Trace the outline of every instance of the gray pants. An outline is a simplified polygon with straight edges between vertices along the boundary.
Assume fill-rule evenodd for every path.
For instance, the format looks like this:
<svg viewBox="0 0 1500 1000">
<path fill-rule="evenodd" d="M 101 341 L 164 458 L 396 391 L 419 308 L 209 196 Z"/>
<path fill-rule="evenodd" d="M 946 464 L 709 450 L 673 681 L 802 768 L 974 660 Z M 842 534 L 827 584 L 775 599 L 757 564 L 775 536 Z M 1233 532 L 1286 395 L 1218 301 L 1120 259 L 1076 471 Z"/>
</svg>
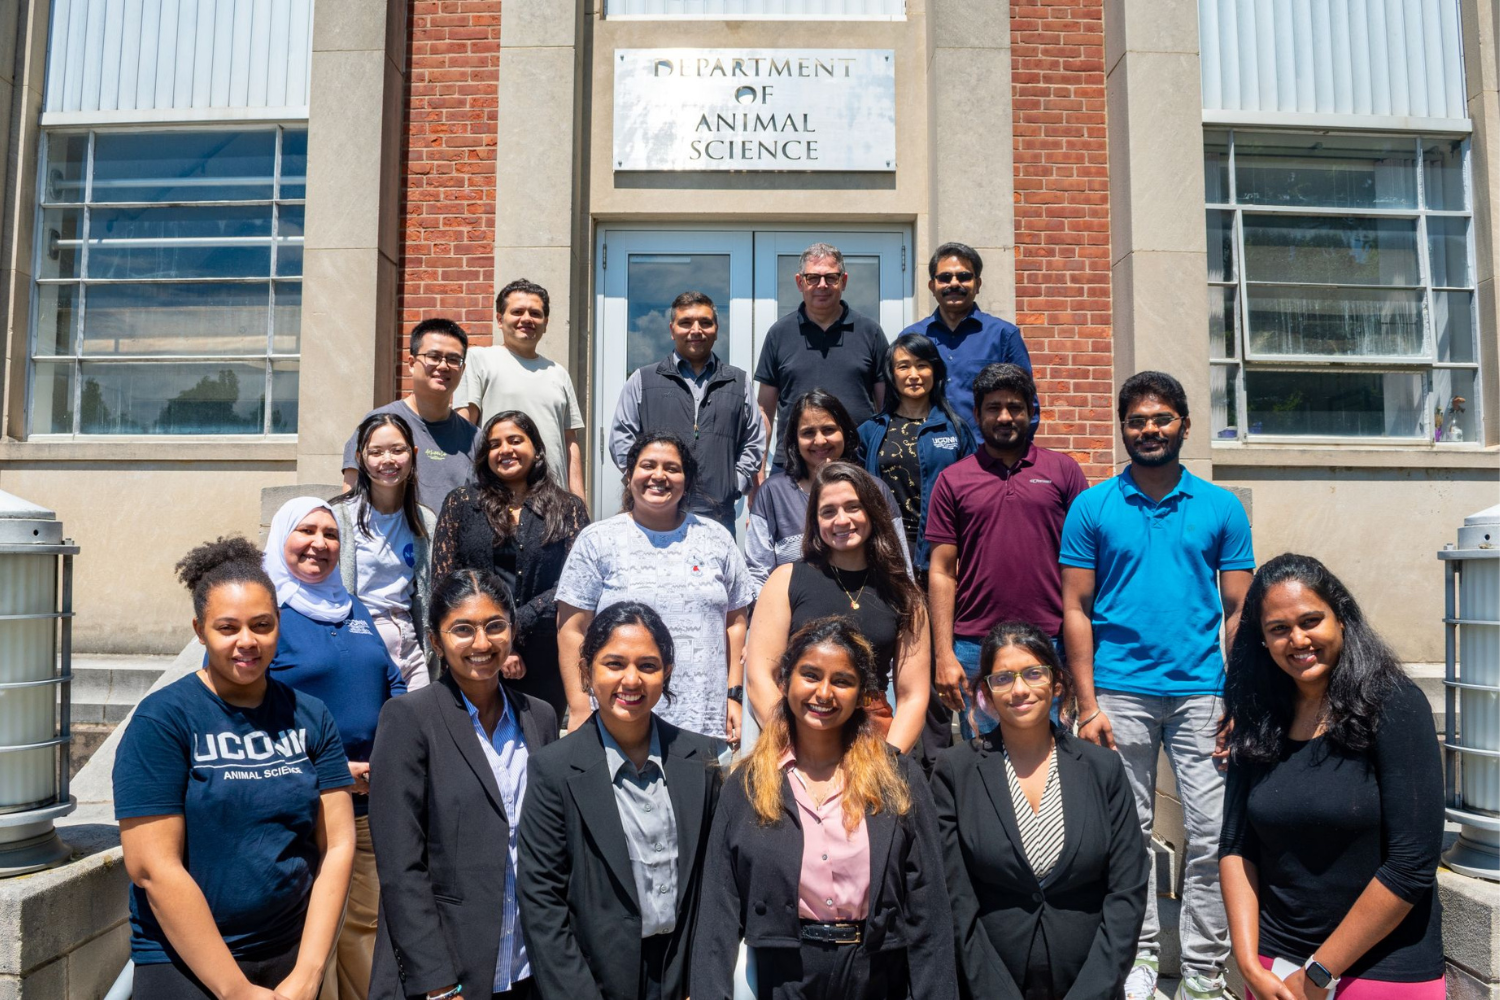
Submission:
<svg viewBox="0 0 1500 1000">
<path fill-rule="evenodd" d="M 1135 798 L 1148 851 L 1153 824 L 1158 755 L 1163 747 L 1175 777 L 1183 811 L 1187 842 L 1180 917 L 1181 975 L 1217 976 L 1224 970 L 1230 951 L 1227 919 L 1220 891 L 1217 854 L 1223 811 L 1224 779 L 1212 759 L 1217 724 L 1222 711 L 1222 701 L 1215 695 L 1160 696 L 1101 691 L 1096 694 L 1100 708 L 1108 716 Z M 1159 954 L 1160 921 L 1155 891 L 1149 894 L 1137 953 Z"/>
</svg>

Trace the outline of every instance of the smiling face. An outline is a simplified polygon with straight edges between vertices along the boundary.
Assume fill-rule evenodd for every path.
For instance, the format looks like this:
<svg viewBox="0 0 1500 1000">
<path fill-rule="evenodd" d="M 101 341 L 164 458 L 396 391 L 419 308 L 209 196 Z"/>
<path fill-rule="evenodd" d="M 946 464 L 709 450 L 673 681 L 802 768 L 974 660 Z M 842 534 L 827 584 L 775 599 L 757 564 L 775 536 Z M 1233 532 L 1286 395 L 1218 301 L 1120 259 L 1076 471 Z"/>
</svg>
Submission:
<svg viewBox="0 0 1500 1000">
<path fill-rule="evenodd" d="M 534 444 L 523 428 L 511 421 L 502 421 L 492 426 L 487 439 L 487 459 L 490 468 L 501 481 L 509 485 L 525 483 L 537 457 Z"/>
<path fill-rule="evenodd" d="M 815 312 L 824 313 L 838 307 L 849 277 L 840 263 L 830 257 L 815 257 L 808 260 L 797 274 L 795 280 L 807 308 Z"/>
<path fill-rule="evenodd" d="M 477 594 L 452 607 L 442 618 L 437 635 L 443 660 L 458 679 L 483 684 L 495 682 L 504 661 L 511 652 L 513 630 L 504 609 L 486 594 Z M 505 624 L 499 636 L 488 635 L 486 627 L 494 629 L 497 621 Z M 455 629 L 474 633 L 469 637 L 452 635 Z"/>
<path fill-rule="evenodd" d="M 671 335 L 675 349 L 679 356 L 694 366 L 704 365 L 711 355 L 716 341 L 718 329 L 714 307 L 703 304 L 691 304 L 676 309 L 671 321 Z"/>
<path fill-rule="evenodd" d="M 417 351 L 411 356 L 409 366 L 414 393 L 421 396 L 439 396 L 454 391 L 462 375 L 466 348 L 463 342 L 448 334 L 429 332 L 422 336 L 417 346 Z"/>
<path fill-rule="evenodd" d="M 340 544 L 338 527 L 333 515 L 328 509 L 320 507 L 313 510 L 290 532 L 283 547 L 283 554 L 288 569 L 294 577 L 306 583 L 316 584 L 325 581 L 338 567 Z"/>
<path fill-rule="evenodd" d="M 630 489 L 635 511 L 648 511 L 657 512 L 676 511 L 686 489 L 686 478 L 680 454 L 674 445 L 663 442 L 655 442 L 642 449 L 631 472 Z"/>
<path fill-rule="evenodd" d="M 931 363 L 917 358 L 903 348 L 895 348 L 892 365 L 896 379 L 896 391 L 905 399 L 919 403 L 924 401 L 931 395 L 935 382 L 933 367 Z"/>
<path fill-rule="evenodd" d="M 395 488 L 401 487 L 412 474 L 414 455 L 404 436 L 392 425 L 386 424 L 376 428 L 370 435 L 361 454 L 364 469 L 374 484 Z"/>
<path fill-rule="evenodd" d="M 817 511 L 818 527 L 821 538 L 831 551 L 853 551 L 863 546 L 870 537 L 870 526 L 868 516 L 853 484 L 846 482 L 834 482 L 820 489 Z"/>
<path fill-rule="evenodd" d="M 1024 647 L 1012 645 L 1000 648 L 985 679 L 985 688 L 991 705 L 1002 726 L 1027 728 L 1050 725 L 1049 713 L 1053 699 L 1061 694 L 1061 687 L 1056 681 L 1049 667 Z"/>
<path fill-rule="evenodd" d="M 217 689 L 241 690 L 259 684 L 275 654 L 279 630 L 275 597 L 265 586 L 254 583 L 231 582 L 218 585 L 209 592 L 201 620 L 193 621 L 194 630 L 207 651 L 207 666 Z"/>
<path fill-rule="evenodd" d="M 829 462 L 843 457 L 845 446 L 844 434 L 834 416 L 826 410 L 810 406 L 802 414 L 798 422 L 797 433 L 797 443 L 800 454 L 808 469 L 809 476 Z"/>
<path fill-rule="evenodd" d="M 1268 587 L 1262 603 L 1260 627 L 1265 645 L 1273 661 L 1301 687 L 1322 687 L 1328 683 L 1341 655 L 1344 630 L 1334 611 L 1321 597 L 1298 581 L 1287 581 Z"/>
<path fill-rule="evenodd" d="M 840 730 L 848 721 L 859 704 L 862 693 L 858 673 L 849 655 L 839 646 L 832 643 L 824 643 L 808 647 L 790 673 L 785 692 L 786 703 L 798 729 L 824 730 Z"/>
<path fill-rule="evenodd" d="M 618 626 L 590 663 L 591 689 L 602 716 L 623 723 L 639 722 L 649 715 L 661 698 L 672 669 L 663 662 L 659 647 L 648 629 L 641 625 L 632 623 Z"/>
<path fill-rule="evenodd" d="M 985 444 L 998 451 L 1011 452 L 1023 447 L 1030 433 L 1030 416 L 1029 403 L 1021 393 L 1006 389 L 999 389 L 988 393 L 976 403 L 979 430 Z"/>
<path fill-rule="evenodd" d="M 970 263 L 960 256 L 950 255 L 939 260 L 934 277 L 929 280 L 929 289 L 937 300 L 946 308 L 958 312 L 967 312 L 973 305 L 982 282 Z"/>
<path fill-rule="evenodd" d="M 1189 418 L 1180 415 L 1165 401 L 1155 396 L 1148 395 L 1139 398 L 1128 407 L 1122 426 L 1122 441 L 1131 460 L 1139 465 L 1150 467 L 1167 465 L 1177 459 L 1187 435 L 1190 424 Z"/>
<path fill-rule="evenodd" d="M 526 357 L 534 357 L 537 352 L 537 345 L 547 329 L 548 321 L 543 302 L 538 294 L 523 292 L 513 292 L 507 296 L 497 316 L 505 346 L 514 353 Z"/>
</svg>

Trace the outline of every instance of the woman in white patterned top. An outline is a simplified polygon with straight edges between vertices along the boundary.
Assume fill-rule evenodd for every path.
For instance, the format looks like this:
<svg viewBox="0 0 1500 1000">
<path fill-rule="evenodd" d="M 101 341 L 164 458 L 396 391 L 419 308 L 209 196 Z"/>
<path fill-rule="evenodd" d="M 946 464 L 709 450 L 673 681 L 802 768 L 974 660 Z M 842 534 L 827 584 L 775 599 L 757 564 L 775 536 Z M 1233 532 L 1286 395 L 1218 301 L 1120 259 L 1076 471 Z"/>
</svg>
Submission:
<svg viewBox="0 0 1500 1000">
<path fill-rule="evenodd" d="M 1061 699 L 1066 717 L 1074 690 L 1049 636 L 1035 625 L 1013 621 L 996 624 L 981 644 L 980 673 L 972 691 L 975 707 L 999 721 L 994 731 L 942 752 L 932 778 L 963 975 L 971 997 L 1113 999 L 1120 996 L 1144 913 L 1149 869 L 1134 802 L 1119 755 L 1077 738 L 1050 722 L 1052 700 Z"/>
<path fill-rule="evenodd" d="M 660 708 L 658 715 L 682 729 L 735 742 L 739 740 L 743 689 L 743 652 L 753 588 L 744 559 L 729 532 L 716 522 L 700 518 L 686 509 L 697 480 L 697 464 L 685 443 L 673 433 L 649 432 L 638 437 L 626 458 L 624 512 L 585 527 L 575 541 L 557 585 L 559 663 L 567 697 L 569 732 L 588 719 L 593 709 L 578 668 L 583 637 L 596 612 L 621 601 L 639 601 L 652 607 L 664 619 L 676 646 L 672 704 Z"/>
</svg>

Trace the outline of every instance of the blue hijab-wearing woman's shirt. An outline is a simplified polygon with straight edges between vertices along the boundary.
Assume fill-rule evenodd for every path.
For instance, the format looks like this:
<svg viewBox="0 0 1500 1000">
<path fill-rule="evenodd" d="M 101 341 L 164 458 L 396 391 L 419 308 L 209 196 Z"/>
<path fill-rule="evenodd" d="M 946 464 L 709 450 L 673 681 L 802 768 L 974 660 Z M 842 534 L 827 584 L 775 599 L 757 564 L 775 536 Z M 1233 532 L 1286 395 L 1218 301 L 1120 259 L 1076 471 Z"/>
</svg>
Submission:
<svg viewBox="0 0 1500 1000">
<path fill-rule="evenodd" d="M 977 447 L 975 437 L 967 422 L 960 420 L 955 427 L 939 407 L 933 405 L 926 420 L 918 430 L 917 454 L 921 475 L 921 510 L 916 548 L 911 554 L 915 569 L 926 571 L 930 564 L 930 548 L 925 538 L 925 525 L 929 500 L 939 474 L 949 466 L 973 453 Z M 881 481 L 880 451 L 891 421 L 890 412 L 881 412 L 858 427 L 865 469 Z"/>
</svg>

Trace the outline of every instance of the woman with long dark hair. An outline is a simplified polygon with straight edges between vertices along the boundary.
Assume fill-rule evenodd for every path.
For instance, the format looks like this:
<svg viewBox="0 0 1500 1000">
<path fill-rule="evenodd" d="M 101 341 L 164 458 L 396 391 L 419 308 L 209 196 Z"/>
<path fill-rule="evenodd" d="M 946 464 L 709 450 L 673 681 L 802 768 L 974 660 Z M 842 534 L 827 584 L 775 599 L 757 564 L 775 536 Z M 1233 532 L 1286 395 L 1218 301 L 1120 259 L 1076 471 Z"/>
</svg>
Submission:
<svg viewBox="0 0 1500 1000">
<path fill-rule="evenodd" d="M 598 708 L 590 722 L 530 760 L 528 798 L 520 834 L 519 889 L 528 948 L 550 960 L 536 964 L 535 976 L 541 1000 L 571 1000 L 591 996 L 645 1000 L 681 1000 L 690 994 L 687 972 L 709 831 L 723 779 L 716 762 L 723 742 L 680 729 L 654 714 L 655 705 L 670 698 L 675 643 L 663 620 L 648 604 L 631 601 L 606 606 L 592 620 L 585 636 L 578 669 Z"/>
<path fill-rule="evenodd" d="M 1074 686 L 1048 634 L 1033 624 L 1008 620 L 993 626 L 981 645 L 979 670 L 970 694 L 976 710 L 999 722 L 990 732 L 939 754 L 932 777 L 965 996 L 983 998 L 1117 1000 L 1134 957 L 1136 939 L 1143 919 L 1150 868 L 1123 762 L 1117 754 L 1077 738 L 1049 719 L 1054 699 L 1070 705 Z"/>
<path fill-rule="evenodd" d="M 457 569 L 482 569 L 496 572 L 511 591 L 517 604 L 512 654 L 502 674 L 516 690 L 544 699 L 560 714 L 568 707 L 558 664 L 555 597 L 558 580 L 575 539 L 590 519 L 583 501 L 560 486 L 549 472 L 549 458 L 537 426 L 527 414 L 513 410 L 497 413 L 485 423 L 474 467 L 474 485 L 455 488 L 447 497 L 435 531 L 433 570 L 437 579 Z"/>
<path fill-rule="evenodd" d="M 692 961 L 692 994 L 695 1000 L 732 1000 L 737 948 L 742 938 L 751 951 L 750 971 L 758 1000 L 837 996 L 841 1000 L 873 1000 L 907 996 L 936 1000 L 955 997 L 954 940 L 930 793 L 916 763 L 885 745 L 863 705 L 877 684 L 873 649 L 850 620 L 836 617 L 814 620 L 793 636 L 778 668 L 777 684 L 782 695 L 752 752 L 735 765 L 714 819 L 704 880 L 713 890 L 703 895 Z"/>
<path fill-rule="evenodd" d="M 1219 866 L 1234 955 L 1248 988 L 1261 1000 L 1320 1000 L 1336 985 L 1340 1000 L 1439 1000 L 1445 993 L 1440 907 L 1434 884 L 1443 831 L 1443 779 L 1431 708 L 1340 580 L 1313 557 L 1284 553 L 1259 568 L 1249 588 L 1228 664 L 1222 732 L 1230 752 Z"/>
<path fill-rule="evenodd" d="M 960 417 L 946 399 L 947 367 L 935 344 L 924 334 L 909 331 L 896 339 L 885 354 L 883 381 L 887 387 L 882 411 L 857 428 L 866 470 L 879 478 L 891 490 L 899 504 L 905 536 L 917 572 L 923 578 L 928 565 L 928 547 L 922 536 L 928 501 L 940 471 L 975 451 L 976 442 L 968 421 Z"/>
<path fill-rule="evenodd" d="M 427 684 L 430 678 L 425 640 L 425 610 L 431 579 L 431 543 L 437 514 L 418 503 L 416 449 L 410 425 L 401 415 L 378 411 L 363 419 L 356 433 L 356 482 L 350 490 L 330 502 L 341 540 L 339 567 L 344 587 L 363 602 L 410 692 Z"/>
<path fill-rule="evenodd" d="M 840 460 L 860 463 L 859 433 L 844 406 L 834 395 L 819 388 L 799 396 L 789 411 L 786 438 L 780 442 L 784 458 L 784 470 L 772 473 L 756 491 L 750 504 L 745 556 L 756 589 L 764 585 L 774 567 L 800 559 L 811 477 L 827 463 Z M 899 522 L 901 509 L 888 487 L 880 484 L 892 518 Z M 906 545 L 904 531 L 900 539 L 905 553 Z"/>
<path fill-rule="evenodd" d="M 840 614 L 851 619 L 874 648 L 877 683 L 864 707 L 880 735 L 902 752 L 909 752 L 921 735 L 930 687 L 930 640 L 924 596 L 909 576 L 900 545 L 899 529 L 888 513 L 877 479 L 849 462 L 829 462 L 812 475 L 800 561 L 776 567 L 760 592 L 747 646 L 747 687 L 758 719 L 771 719 L 780 696 L 775 674 L 792 634 L 814 619 Z M 891 679 L 896 683 L 894 714 L 885 694 Z"/>
</svg>

